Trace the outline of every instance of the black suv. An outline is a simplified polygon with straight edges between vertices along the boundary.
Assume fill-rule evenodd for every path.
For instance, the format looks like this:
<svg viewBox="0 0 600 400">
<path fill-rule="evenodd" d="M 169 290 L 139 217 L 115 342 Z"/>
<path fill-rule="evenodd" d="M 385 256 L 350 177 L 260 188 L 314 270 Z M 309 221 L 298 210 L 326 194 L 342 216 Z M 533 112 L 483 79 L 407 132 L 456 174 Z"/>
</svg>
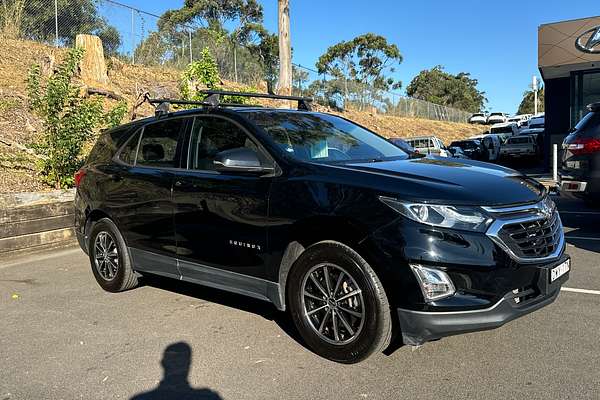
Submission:
<svg viewBox="0 0 600 400">
<path fill-rule="evenodd" d="M 305 344 L 318 354 L 337 362 L 354 363 L 386 347 L 397 332 L 405 344 L 417 345 L 449 335 L 491 329 L 552 303 L 567 279 L 570 265 L 559 215 L 544 186 L 510 169 L 476 161 L 429 157 L 411 160 L 403 150 L 367 129 L 339 116 L 309 111 L 309 100 L 299 99 L 300 110 L 289 110 L 219 105 L 213 98 L 197 109 L 168 113 L 163 103 L 157 116 L 123 125 L 100 136 L 85 165 L 76 175 L 76 230 L 81 247 L 89 254 L 93 273 L 101 287 L 114 293 L 135 287 L 140 275 L 155 274 L 227 290 L 268 301 L 280 310 L 289 310 Z"/>
<path fill-rule="evenodd" d="M 560 172 L 560 190 L 589 201 L 595 205 L 600 205 L 600 103 L 595 103 L 588 106 L 589 111 L 571 131 L 562 144 L 563 151 Z"/>
</svg>

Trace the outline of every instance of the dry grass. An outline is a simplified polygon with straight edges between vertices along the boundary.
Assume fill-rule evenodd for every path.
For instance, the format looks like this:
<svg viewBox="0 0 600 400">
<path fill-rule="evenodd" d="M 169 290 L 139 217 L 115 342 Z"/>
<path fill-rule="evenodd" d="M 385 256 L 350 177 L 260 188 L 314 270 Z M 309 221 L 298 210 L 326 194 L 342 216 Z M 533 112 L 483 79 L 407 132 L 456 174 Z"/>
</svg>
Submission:
<svg viewBox="0 0 600 400">
<path fill-rule="evenodd" d="M 28 110 L 26 96 L 26 83 L 28 70 L 33 63 L 40 63 L 48 68 L 61 61 L 66 51 L 35 42 L 10 39 L 4 36 L 0 38 L 3 54 L 0 58 L 0 193 L 52 189 L 39 182 L 31 157 L 20 156 L 19 151 L 6 145 L 2 141 L 14 142 L 24 145 L 32 143 L 41 129 L 41 124 L 38 118 Z M 413 118 L 396 117 L 355 111 L 349 111 L 340 114 L 365 126 L 387 137 L 408 137 L 422 135 L 436 135 L 446 143 L 481 133 L 485 127 Z M 131 108 L 139 92 L 149 91 L 154 97 L 178 97 L 177 84 L 180 72 L 172 69 L 125 64 L 113 58 L 109 62 L 109 84 L 102 87 L 124 96 Z M 153 108 L 146 104 L 138 110 L 138 116 L 148 116 L 153 114 Z M 263 100 L 258 102 L 265 106 L 282 106 L 279 102 Z M 243 87 L 226 81 L 226 86 L 232 90 Z M 318 111 L 328 111 L 320 107 Z M 113 101 L 105 101 L 109 105 Z"/>
</svg>

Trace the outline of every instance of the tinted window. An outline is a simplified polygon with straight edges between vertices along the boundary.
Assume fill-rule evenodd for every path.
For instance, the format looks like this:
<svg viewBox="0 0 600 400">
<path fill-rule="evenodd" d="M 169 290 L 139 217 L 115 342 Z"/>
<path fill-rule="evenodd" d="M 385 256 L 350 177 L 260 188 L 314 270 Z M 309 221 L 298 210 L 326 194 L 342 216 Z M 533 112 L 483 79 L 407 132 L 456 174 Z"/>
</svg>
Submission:
<svg viewBox="0 0 600 400">
<path fill-rule="evenodd" d="M 139 144 L 135 165 L 155 167 L 170 168 L 178 167 L 178 141 L 182 128 L 185 123 L 186 119 L 181 118 L 177 118 L 147 125 L 142 132 L 142 137 Z"/>
<path fill-rule="evenodd" d="M 215 170 L 214 160 L 216 155 L 220 152 L 237 148 L 250 148 L 256 152 L 263 165 L 268 163 L 267 158 L 263 156 L 258 147 L 240 127 L 232 122 L 225 119 L 214 117 L 204 117 L 200 118 L 196 118 L 193 125 L 189 153 L 189 168 L 203 170 Z"/>
<path fill-rule="evenodd" d="M 138 130 L 127 142 L 119 154 L 119 159 L 123 162 L 129 165 L 134 165 L 135 161 L 138 143 L 141 130 Z"/>
<path fill-rule="evenodd" d="M 586 135 L 598 135 L 600 132 L 600 112 L 590 112 L 585 115 L 575 127 L 575 131 L 588 131 Z"/>
<path fill-rule="evenodd" d="M 407 153 L 383 138 L 353 123 L 333 115 L 309 113 L 270 111 L 250 111 L 244 113 L 246 117 L 261 127 L 281 149 L 296 158 L 318 162 L 329 162 L 353 160 L 364 160 L 402 158 L 407 158 Z"/>
</svg>

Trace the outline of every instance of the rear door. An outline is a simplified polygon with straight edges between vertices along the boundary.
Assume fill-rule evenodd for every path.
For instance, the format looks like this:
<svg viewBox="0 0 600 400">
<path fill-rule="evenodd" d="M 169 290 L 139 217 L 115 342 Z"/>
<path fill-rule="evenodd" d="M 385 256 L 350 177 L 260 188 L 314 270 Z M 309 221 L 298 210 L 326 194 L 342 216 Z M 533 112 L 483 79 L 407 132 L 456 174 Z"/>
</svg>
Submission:
<svg viewBox="0 0 600 400">
<path fill-rule="evenodd" d="M 116 156 L 118 161 L 110 175 L 113 182 L 112 189 L 106 196 L 120 228 L 129 247 L 137 269 L 144 271 L 173 275 L 177 275 L 176 260 L 176 245 L 173 218 L 174 208 L 171 195 L 174 173 L 180 166 L 183 142 L 182 138 L 187 119 L 181 118 L 172 118 L 147 124 L 132 137 Z"/>
<path fill-rule="evenodd" d="M 578 123 L 570 134 L 565 139 L 562 146 L 563 152 L 561 166 L 561 174 L 565 178 L 586 181 L 594 175 L 596 179 L 600 178 L 600 112 L 590 112 Z"/>
</svg>

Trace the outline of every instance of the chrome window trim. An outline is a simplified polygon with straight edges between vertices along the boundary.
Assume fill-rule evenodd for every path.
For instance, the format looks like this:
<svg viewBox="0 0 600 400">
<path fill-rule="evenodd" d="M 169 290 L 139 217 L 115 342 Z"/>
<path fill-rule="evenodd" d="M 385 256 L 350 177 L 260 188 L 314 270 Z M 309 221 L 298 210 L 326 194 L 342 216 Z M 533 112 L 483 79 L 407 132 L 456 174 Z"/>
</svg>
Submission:
<svg viewBox="0 0 600 400">
<path fill-rule="evenodd" d="M 555 250 L 550 254 L 544 257 L 523 258 L 514 253 L 508 245 L 506 245 L 499 235 L 500 230 L 506 225 L 518 223 L 531 222 L 552 217 L 547 215 L 543 214 L 544 206 L 547 197 L 537 203 L 527 205 L 504 207 L 482 207 L 482 209 L 492 215 L 499 214 L 525 212 L 534 212 L 534 214 L 527 216 L 513 218 L 509 217 L 495 217 L 494 221 L 486 231 L 486 235 L 503 250 L 514 260 L 520 263 L 524 263 L 531 264 L 555 260 L 561 256 L 564 250 L 565 244 L 564 232 L 561 219 L 558 211 L 555 207 L 551 212 L 557 214 L 557 222 L 559 225 L 559 239 Z"/>
</svg>

